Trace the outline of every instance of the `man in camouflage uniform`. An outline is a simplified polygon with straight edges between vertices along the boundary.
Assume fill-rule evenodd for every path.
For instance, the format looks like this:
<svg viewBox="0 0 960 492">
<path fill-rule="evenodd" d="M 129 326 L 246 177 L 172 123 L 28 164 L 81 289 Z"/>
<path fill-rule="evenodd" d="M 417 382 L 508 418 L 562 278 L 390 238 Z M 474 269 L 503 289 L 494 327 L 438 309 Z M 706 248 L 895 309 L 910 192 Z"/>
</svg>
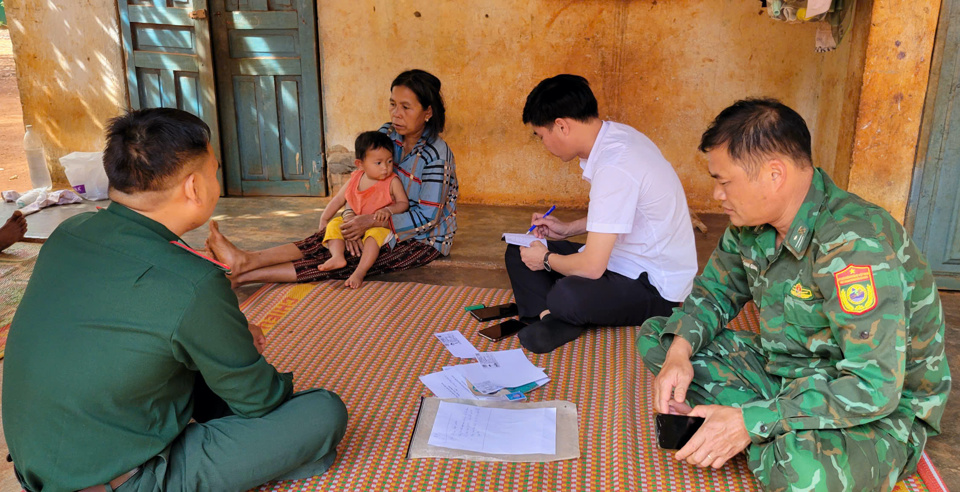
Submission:
<svg viewBox="0 0 960 492">
<path fill-rule="evenodd" d="M 708 154 L 710 175 L 716 180 L 715 195 L 732 221 L 683 306 L 669 318 L 651 318 L 643 326 L 636 343 L 645 363 L 655 373 L 654 410 L 705 417 L 705 423 L 675 457 L 697 466 L 717 468 L 745 449 L 751 469 L 766 490 L 891 490 L 897 481 L 914 473 L 928 435 L 937 435 L 951 382 L 943 345 L 944 325 L 940 300 L 928 264 L 906 232 L 886 211 L 838 188 L 823 171 L 812 166 L 809 131 L 799 114 L 774 100 L 745 100 L 722 111 L 702 137 L 700 150 Z M 760 334 L 730 331 L 724 328 L 751 299 L 760 307 Z"/>
</svg>

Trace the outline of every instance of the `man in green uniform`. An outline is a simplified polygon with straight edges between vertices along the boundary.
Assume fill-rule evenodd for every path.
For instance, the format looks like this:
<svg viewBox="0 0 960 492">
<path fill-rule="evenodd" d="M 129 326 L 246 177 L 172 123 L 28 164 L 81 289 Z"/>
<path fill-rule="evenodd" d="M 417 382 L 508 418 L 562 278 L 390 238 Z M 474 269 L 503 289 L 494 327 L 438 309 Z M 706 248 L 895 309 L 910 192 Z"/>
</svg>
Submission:
<svg viewBox="0 0 960 492">
<path fill-rule="evenodd" d="M 937 434 L 951 382 L 943 345 L 944 325 L 940 301 L 929 266 L 904 229 L 884 210 L 838 188 L 822 170 L 812 166 L 809 130 L 800 115 L 775 100 L 744 100 L 722 111 L 703 135 L 700 150 L 707 153 L 710 174 L 716 181 L 714 194 L 732 221 L 686 301 L 670 318 L 653 318 L 644 323 L 636 343 L 646 365 L 657 375 L 654 384 L 654 411 L 705 417 L 704 425 L 674 457 L 694 465 L 717 468 L 746 448 L 751 470 L 767 490 L 891 490 L 898 480 L 913 474 L 928 436 Z M 760 335 L 724 329 L 751 299 L 760 308 Z"/>
<path fill-rule="evenodd" d="M 2 393 L 4 430 L 19 481 L 27 491 L 120 490 L 244 490 L 274 479 L 295 479 L 321 474 L 332 464 L 346 425 L 346 409 L 337 394 L 317 389 L 293 394 L 292 373 L 280 373 L 260 355 L 264 337 L 257 326 L 248 324 L 221 266 L 187 247 L 179 236 L 203 224 L 212 214 L 219 197 L 218 164 L 209 143 L 209 127 L 193 115 L 173 109 L 147 109 L 119 117 L 110 122 L 104 159 L 113 202 L 108 208 L 70 218 L 57 228 L 41 250 L 35 269 L 11 327 L 7 346 Z"/>
</svg>

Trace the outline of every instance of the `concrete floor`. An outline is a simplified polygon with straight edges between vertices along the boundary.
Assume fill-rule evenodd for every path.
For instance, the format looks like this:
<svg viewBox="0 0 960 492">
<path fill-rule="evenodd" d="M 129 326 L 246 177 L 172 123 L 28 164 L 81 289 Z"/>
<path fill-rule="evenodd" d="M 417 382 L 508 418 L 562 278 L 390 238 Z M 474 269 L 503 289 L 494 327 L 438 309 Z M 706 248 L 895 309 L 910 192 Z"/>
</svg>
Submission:
<svg viewBox="0 0 960 492">
<path fill-rule="evenodd" d="M 420 269 L 381 276 L 375 279 L 385 281 L 414 281 L 442 285 L 465 285 L 496 288 L 511 288 L 502 262 L 504 247 L 499 237 L 502 232 L 524 232 L 533 212 L 542 211 L 538 208 L 461 205 L 458 209 L 459 228 L 452 254 Z M 223 198 L 218 205 L 214 218 L 220 222 L 222 231 L 244 249 L 260 249 L 300 239 L 315 232 L 326 198 Z M 927 449 L 944 478 L 948 488 L 960 491 L 960 428 L 956 425 L 960 420 L 960 385 L 954 385 L 951 395 L 951 403 L 943 419 L 944 434 L 930 440 Z M 43 239 L 64 218 L 96 207 L 87 203 L 48 209 L 28 217 L 29 236 L 36 240 Z M 953 333 L 960 328 L 960 292 L 941 292 L 947 323 L 947 352 L 951 367 L 960 371 L 960 339 Z M 700 217 L 710 230 L 705 234 L 696 232 L 698 258 L 701 270 L 728 222 L 724 215 L 706 215 Z M 9 464 L 0 459 L 0 491 L 19 490 Z M 206 236 L 206 227 L 185 234 L 184 239 L 193 246 L 201 247 Z M 559 209 L 553 215 L 567 220 L 581 217 L 585 211 Z M 244 300 L 260 286 L 251 285 L 238 290 L 238 296 Z M 0 217 L 9 216 L 13 209 L 12 204 L 0 204 Z M 6 445 L 0 441 L 0 456 L 6 456 Z M 96 202 L 97 206 L 106 206 L 108 202 Z M 0 364 L 0 384 L 2 384 L 2 364 Z"/>
</svg>

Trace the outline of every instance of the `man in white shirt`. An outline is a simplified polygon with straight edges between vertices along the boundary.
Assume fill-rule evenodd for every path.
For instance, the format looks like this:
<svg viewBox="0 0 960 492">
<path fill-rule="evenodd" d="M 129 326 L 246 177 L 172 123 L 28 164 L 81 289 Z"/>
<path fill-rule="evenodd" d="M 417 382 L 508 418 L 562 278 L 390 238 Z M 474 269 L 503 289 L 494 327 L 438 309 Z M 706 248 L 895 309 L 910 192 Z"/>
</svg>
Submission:
<svg viewBox="0 0 960 492">
<path fill-rule="evenodd" d="M 548 239 L 548 248 L 537 242 L 528 247 L 508 246 L 505 261 L 522 321 L 530 323 L 518 333 L 522 346 L 535 353 L 547 353 L 578 337 L 586 326 L 637 326 L 650 317 L 668 315 L 690 292 L 697 269 L 695 242 L 684 191 L 676 172 L 651 140 L 628 125 L 600 120 L 596 100 L 585 78 L 564 74 L 543 80 L 528 96 L 523 112 L 523 122 L 530 125 L 548 151 L 565 161 L 579 157 L 584 179 L 591 184 L 587 217 L 567 223 L 552 216 L 533 215 L 534 235 Z M 585 246 L 562 239 L 587 233 Z"/>
</svg>

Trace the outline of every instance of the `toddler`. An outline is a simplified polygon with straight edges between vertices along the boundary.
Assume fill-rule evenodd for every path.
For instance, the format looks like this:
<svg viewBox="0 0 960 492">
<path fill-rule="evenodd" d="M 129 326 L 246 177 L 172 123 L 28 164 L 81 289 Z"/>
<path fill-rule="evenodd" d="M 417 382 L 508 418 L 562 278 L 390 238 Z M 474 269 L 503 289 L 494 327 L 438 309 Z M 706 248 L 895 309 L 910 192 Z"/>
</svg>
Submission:
<svg viewBox="0 0 960 492">
<path fill-rule="evenodd" d="M 358 168 L 324 210 L 318 228 L 325 231 L 323 244 L 331 253 L 331 258 L 317 268 L 323 272 L 346 267 L 345 241 L 341 232 L 342 216 L 333 217 L 345 203 L 358 215 L 373 214 L 377 221 L 387 220 L 393 214 L 404 212 L 409 208 L 408 199 L 400 180 L 393 171 L 393 142 L 386 134 L 375 131 L 360 133 L 355 142 L 356 156 L 355 164 Z M 344 283 L 351 288 L 361 287 L 364 276 L 374 263 L 383 244 L 391 238 L 392 232 L 385 227 L 372 227 L 365 232 L 362 239 L 362 252 L 359 263 L 354 272 Z"/>
</svg>

